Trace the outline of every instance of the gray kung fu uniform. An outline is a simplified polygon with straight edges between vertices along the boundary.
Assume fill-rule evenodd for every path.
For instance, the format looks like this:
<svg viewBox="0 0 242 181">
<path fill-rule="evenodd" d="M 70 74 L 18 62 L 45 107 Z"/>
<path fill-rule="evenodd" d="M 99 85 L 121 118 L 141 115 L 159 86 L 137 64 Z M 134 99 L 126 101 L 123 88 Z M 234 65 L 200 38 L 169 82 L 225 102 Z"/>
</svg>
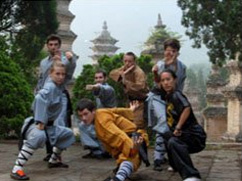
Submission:
<svg viewBox="0 0 242 181">
<path fill-rule="evenodd" d="M 49 76 L 49 71 L 53 62 L 52 58 L 49 56 L 48 56 L 41 61 L 40 66 L 40 74 L 38 82 L 36 87 L 36 91 L 38 91 L 43 88 L 44 85 L 46 81 Z M 66 76 L 64 84 L 65 85 L 71 80 L 76 66 L 76 58 L 74 55 L 71 60 L 69 60 L 65 57 L 63 53 L 62 52 L 61 59 L 62 63 L 65 65 L 66 69 Z"/>
<path fill-rule="evenodd" d="M 48 81 L 49 77 L 49 71 L 53 62 L 52 58 L 49 56 L 48 56 L 41 61 L 40 66 L 40 74 L 38 82 L 36 88 L 35 92 L 37 93 L 40 89 L 42 89 L 46 81 Z M 73 56 L 71 60 L 68 60 L 65 55 L 64 57 L 63 51 L 61 55 L 61 60 L 64 65 L 65 65 L 66 69 L 66 76 L 63 88 L 63 92 L 65 89 L 65 87 L 67 84 L 72 78 L 73 74 L 75 70 L 76 64 L 76 56 Z M 62 96 L 63 96 L 62 101 L 62 110 L 56 122 L 54 123 L 62 126 L 66 126 L 67 125 L 66 121 L 67 117 L 67 101 L 68 101 L 67 97 L 65 93 L 63 93 Z"/>
<path fill-rule="evenodd" d="M 186 77 L 186 67 L 181 61 L 177 60 L 176 70 L 175 67 L 175 66 L 171 64 L 172 65 L 166 65 L 165 62 L 160 60 L 160 61 L 157 62 L 158 70 L 158 75 L 160 75 L 160 74 L 164 69 L 168 69 L 173 70 L 176 74 L 177 77 L 176 90 L 183 91 L 185 81 Z"/>
<path fill-rule="evenodd" d="M 44 124 L 46 130 L 41 130 L 37 129 L 35 124 L 32 124 L 27 131 L 25 135 L 26 140 L 24 140 L 24 144 L 30 148 L 35 149 L 40 148 L 44 146 L 46 141 L 46 132 L 47 134 L 51 145 L 56 147 L 60 149 L 64 149 L 68 147 L 75 142 L 75 138 L 73 133 L 71 129 L 61 126 L 54 125 L 54 123 L 58 117 L 61 112 L 62 108 L 62 94 L 63 90 L 61 86 L 57 86 L 52 80 L 48 79 L 43 88 L 36 94 L 35 99 L 33 104 L 34 108 L 34 120 L 40 122 Z M 24 130 L 24 128 L 27 124 L 31 117 L 25 120 L 22 130 Z"/>
<path fill-rule="evenodd" d="M 111 87 L 108 83 L 104 83 L 99 85 L 99 89 L 93 91 L 93 95 L 95 96 L 96 100 L 96 104 L 97 108 L 112 108 L 116 107 L 116 100 L 115 91 L 112 86 Z"/>
<path fill-rule="evenodd" d="M 80 140 L 83 146 L 86 147 L 90 148 L 94 154 L 102 154 L 104 151 L 103 146 L 102 148 L 101 142 L 97 139 L 94 125 L 93 124 L 89 125 L 84 124 L 86 123 L 80 122 L 79 124 L 80 136 Z M 113 88 L 113 87 L 106 83 L 104 83 L 99 85 L 99 89 L 93 91 L 93 95 L 95 96 L 96 100 L 97 109 L 100 108 L 112 108 L 116 107 L 116 99 L 115 92 Z"/>
<path fill-rule="evenodd" d="M 146 100 L 148 109 L 147 113 L 148 125 L 150 127 L 156 132 L 156 138 L 154 156 L 154 160 L 162 160 L 164 157 L 165 151 L 164 140 L 162 136 L 162 134 L 168 131 L 169 131 L 169 129 L 166 122 L 166 104 L 162 99 L 161 101 L 161 96 L 155 92 L 149 92 L 148 97 Z M 176 73 L 177 77 L 176 89 L 182 91 L 184 87 L 184 83 L 186 78 L 186 67 L 181 61 L 177 60 L 176 70 L 174 65 L 166 65 L 164 61 L 161 60 L 157 62 L 158 70 L 158 76 L 165 69 L 170 69 L 174 71 Z M 155 88 L 158 88 L 158 86 L 155 82 Z"/>
<path fill-rule="evenodd" d="M 148 116 L 147 114 L 148 120 L 148 126 L 151 127 L 155 127 L 157 132 L 158 129 L 159 131 L 158 132 L 163 133 L 164 132 L 162 127 L 158 128 L 157 127 L 156 125 L 160 125 L 162 126 L 164 121 L 166 120 L 164 115 L 159 115 L 162 113 L 164 114 L 165 112 L 165 101 L 159 100 L 162 97 L 155 92 L 151 92 L 148 94 L 148 98 L 146 100 L 148 103 Z M 184 85 L 184 84 L 186 77 L 186 67 L 181 61 L 177 60 L 177 70 L 175 71 L 175 67 L 172 65 L 165 65 L 164 61 L 161 61 L 161 60 L 157 62 L 158 70 L 158 75 L 165 69 L 170 69 L 174 71 L 176 72 L 177 78 L 176 90 L 178 90 L 182 92 Z M 160 111 L 158 112 L 160 113 L 153 112 L 156 110 Z M 156 84 L 155 87 L 158 87 Z M 164 129 L 165 131 L 167 130 L 165 129 Z"/>
</svg>

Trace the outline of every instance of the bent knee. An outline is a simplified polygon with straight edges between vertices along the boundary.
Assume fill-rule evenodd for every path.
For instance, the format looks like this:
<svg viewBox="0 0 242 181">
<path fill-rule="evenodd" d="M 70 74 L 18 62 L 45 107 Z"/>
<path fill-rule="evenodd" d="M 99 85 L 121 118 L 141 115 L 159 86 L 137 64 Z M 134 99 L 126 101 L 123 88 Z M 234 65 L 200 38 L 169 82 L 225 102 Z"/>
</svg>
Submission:
<svg viewBox="0 0 242 181">
<path fill-rule="evenodd" d="M 43 148 L 45 144 L 46 140 L 46 135 L 44 130 L 35 130 L 35 132 L 33 132 L 30 136 L 29 134 L 28 138 L 25 143 L 27 146 L 33 149 Z"/>
<path fill-rule="evenodd" d="M 172 137 L 168 140 L 167 145 L 168 149 L 171 149 L 177 146 L 178 144 L 178 140 L 179 142 L 178 138 L 174 137 Z"/>
</svg>

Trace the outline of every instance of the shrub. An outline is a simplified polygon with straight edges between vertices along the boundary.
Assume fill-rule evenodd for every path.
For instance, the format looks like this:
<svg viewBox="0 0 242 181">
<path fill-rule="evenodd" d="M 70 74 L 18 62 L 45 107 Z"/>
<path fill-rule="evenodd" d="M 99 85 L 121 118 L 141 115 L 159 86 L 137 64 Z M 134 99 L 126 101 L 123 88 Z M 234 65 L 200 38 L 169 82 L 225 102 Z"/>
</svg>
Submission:
<svg viewBox="0 0 242 181">
<path fill-rule="evenodd" d="M 8 55 L 3 47 L 7 47 L 5 43 L 2 38 L 0 41 L 1 48 L 0 51 L 0 91 L 1 96 L 0 101 L 0 137 L 7 137 L 13 130 L 16 134 L 20 134 L 20 129 L 23 121 L 26 116 L 29 115 L 31 106 L 32 98 L 32 92 L 29 85 L 24 78 L 24 76 L 21 72 L 19 67 Z"/>
</svg>

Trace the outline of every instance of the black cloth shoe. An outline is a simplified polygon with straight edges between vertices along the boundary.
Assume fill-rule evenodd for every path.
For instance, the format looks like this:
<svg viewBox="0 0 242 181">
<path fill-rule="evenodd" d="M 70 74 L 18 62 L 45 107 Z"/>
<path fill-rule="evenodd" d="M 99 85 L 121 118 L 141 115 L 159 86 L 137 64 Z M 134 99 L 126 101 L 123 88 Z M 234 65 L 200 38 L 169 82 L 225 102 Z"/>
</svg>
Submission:
<svg viewBox="0 0 242 181">
<path fill-rule="evenodd" d="M 81 157 L 84 159 L 107 159 L 112 158 L 110 154 L 106 152 L 102 154 L 93 154 L 93 152 L 91 152 Z"/>
<path fill-rule="evenodd" d="M 158 159 L 154 161 L 154 166 L 153 170 L 158 171 L 162 171 L 163 170 L 161 164 L 162 166 L 162 160 L 158 160 Z"/>
<path fill-rule="evenodd" d="M 111 177 L 106 178 L 104 181 L 120 181 L 120 178 L 119 180 L 116 176 L 114 177 L 111 178 Z"/>
<path fill-rule="evenodd" d="M 161 163 L 162 164 L 163 164 L 167 163 L 168 159 L 164 157 L 161 161 L 160 159 Z"/>
<path fill-rule="evenodd" d="M 83 159 L 94 158 L 94 156 L 92 152 L 91 152 L 87 154 L 82 156 Z"/>
<path fill-rule="evenodd" d="M 61 162 L 53 163 L 49 162 L 48 164 L 48 168 L 68 168 L 69 166 L 68 165 Z"/>
<path fill-rule="evenodd" d="M 98 154 L 98 155 L 93 154 L 93 152 L 91 152 L 87 154 L 82 156 L 83 159 L 103 159 L 104 158 L 102 154 Z"/>
<path fill-rule="evenodd" d="M 29 177 L 25 175 L 26 174 L 22 171 L 24 170 L 19 170 L 15 173 L 11 172 L 10 177 L 15 180 L 29 180 Z"/>
<path fill-rule="evenodd" d="M 50 157 L 51 159 L 51 154 L 47 154 L 47 155 L 44 159 L 43 157 L 43 161 L 49 161 Z"/>
<path fill-rule="evenodd" d="M 104 159 L 108 159 L 113 157 L 108 153 L 108 152 L 104 152 L 102 155 Z"/>
</svg>

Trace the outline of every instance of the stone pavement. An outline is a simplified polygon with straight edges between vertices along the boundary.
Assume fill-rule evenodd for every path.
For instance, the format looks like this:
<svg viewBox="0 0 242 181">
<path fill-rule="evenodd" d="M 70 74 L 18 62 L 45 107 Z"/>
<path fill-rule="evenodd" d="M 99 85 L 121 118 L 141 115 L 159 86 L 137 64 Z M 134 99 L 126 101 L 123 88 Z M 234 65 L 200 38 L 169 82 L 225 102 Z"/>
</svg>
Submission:
<svg viewBox="0 0 242 181">
<path fill-rule="evenodd" d="M 36 151 L 33 156 L 26 165 L 25 171 L 32 181 L 101 181 L 108 177 L 112 172 L 111 170 L 115 168 L 115 161 L 112 159 L 105 160 L 87 159 L 83 159 L 80 157 L 88 152 L 83 150 L 79 143 L 77 143 L 63 153 L 63 161 L 69 165 L 68 169 L 63 168 L 59 169 L 55 168 L 49 169 L 46 162 L 42 161 L 42 160 L 45 155 L 45 149 L 41 149 Z M 242 181 L 242 146 L 238 144 L 208 144 L 205 150 L 197 154 L 191 155 L 196 168 L 200 171 L 203 181 Z M 16 141 L 0 141 L 0 154 L 1 158 L 0 163 L 0 181 L 8 181 L 12 180 L 9 175 L 18 153 Z M 167 169 L 168 165 L 165 163 L 163 172 L 152 171 L 153 166 L 145 167 L 143 164 L 137 172 L 133 174 L 130 180 L 135 181 L 178 181 L 182 180 L 177 173 L 168 172 Z M 149 149 L 150 156 L 150 160 L 152 160 L 152 149 Z"/>
</svg>

